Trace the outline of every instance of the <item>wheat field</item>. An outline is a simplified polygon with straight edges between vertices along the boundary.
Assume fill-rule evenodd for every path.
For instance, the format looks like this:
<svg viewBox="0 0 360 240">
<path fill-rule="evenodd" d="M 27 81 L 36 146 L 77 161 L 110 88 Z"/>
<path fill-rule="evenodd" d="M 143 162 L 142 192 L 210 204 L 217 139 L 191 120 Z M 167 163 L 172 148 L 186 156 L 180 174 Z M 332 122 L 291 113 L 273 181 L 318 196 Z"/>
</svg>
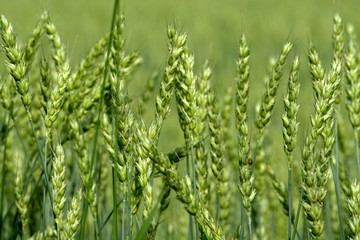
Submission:
<svg viewBox="0 0 360 240">
<path fill-rule="evenodd" d="M 0 190 L 0 239 L 344 239 L 360 239 L 360 156 L 359 152 L 360 118 L 360 53 L 356 22 L 352 23 L 348 6 L 343 8 L 347 16 L 345 21 L 339 13 L 332 13 L 321 27 L 321 39 L 314 33 L 314 39 L 301 39 L 298 34 L 289 34 L 291 27 L 279 33 L 274 32 L 271 41 L 281 47 L 269 50 L 259 28 L 254 33 L 249 30 L 255 22 L 238 30 L 237 40 L 219 34 L 213 41 L 213 49 L 237 41 L 236 51 L 205 53 L 207 45 L 190 38 L 200 33 L 203 42 L 209 35 L 196 24 L 203 20 L 201 12 L 195 23 L 183 16 L 163 22 L 161 27 L 164 41 L 154 41 L 162 53 L 154 54 L 151 37 L 131 36 L 132 31 L 146 35 L 151 23 L 135 24 L 134 17 L 147 9 L 148 2 L 139 7 L 114 0 L 113 5 L 105 4 L 107 14 L 98 9 L 109 21 L 97 40 L 70 45 L 63 37 L 54 18 L 54 10 L 44 11 L 29 28 L 28 22 L 13 23 L 7 9 L 0 17 L 1 54 L 0 89 Z M 224 32 L 230 31 L 225 19 L 215 18 L 214 23 L 224 27 Z M 193 15 L 198 3 L 180 5 Z M 181 22 L 181 18 L 195 29 L 186 32 Z M 19 32 L 22 23 L 29 31 L 27 35 Z M 291 7 L 285 4 L 278 10 L 284 12 Z M 142 40 L 136 42 L 136 37 L 151 42 L 141 46 Z M 248 8 L 254 3 L 243 1 Z M 228 21 L 235 20 L 230 13 Z M 166 8 L 165 4 L 153 7 Z"/>
</svg>

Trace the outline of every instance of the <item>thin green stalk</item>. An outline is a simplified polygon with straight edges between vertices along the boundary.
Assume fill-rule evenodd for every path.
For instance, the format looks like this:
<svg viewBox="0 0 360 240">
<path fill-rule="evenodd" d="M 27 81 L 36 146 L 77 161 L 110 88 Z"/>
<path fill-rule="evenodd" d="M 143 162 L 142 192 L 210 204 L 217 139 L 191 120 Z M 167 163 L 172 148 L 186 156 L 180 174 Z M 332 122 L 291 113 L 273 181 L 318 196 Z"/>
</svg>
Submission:
<svg viewBox="0 0 360 240">
<path fill-rule="evenodd" d="M 45 158 L 42 162 L 43 165 L 45 182 L 48 181 L 47 170 L 47 165 L 46 161 L 47 157 L 47 148 L 49 139 L 48 138 L 48 134 L 47 134 L 45 142 L 44 150 L 44 154 Z M 45 209 L 46 199 L 44 194 L 43 203 L 43 219 L 44 223 L 46 223 L 45 214 Z M 55 225 L 55 229 L 58 230 L 58 227 L 56 221 L 54 221 Z M 58 239 L 59 237 L 60 231 L 57 231 L 58 235 Z M 50 190 L 48 190 L 49 192 L 50 197 L 51 195 Z M 51 199 L 51 206 L 53 202 Z M 46 189 L 43 190 L 46 191 Z"/>
<path fill-rule="evenodd" d="M 244 230 L 245 222 L 246 214 L 246 210 L 241 203 L 241 220 L 240 225 L 241 223 L 240 228 L 239 237 L 240 239 L 244 239 Z"/>
<path fill-rule="evenodd" d="M 96 214 L 96 215 L 94 219 L 94 223 L 95 227 L 94 232 L 95 230 L 95 237 L 96 235 L 95 239 L 99 239 L 101 240 L 103 239 L 101 235 L 100 236 L 101 221 L 100 217 L 98 204 L 98 200 L 97 199 Z M 99 171 L 98 172 L 102 171 L 101 170 L 101 162 L 99 162 L 99 166 L 98 167 Z M 100 178 L 100 174 L 99 172 L 99 176 Z M 100 185 L 100 180 L 99 183 Z"/>
<path fill-rule="evenodd" d="M 190 149 L 191 158 L 193 177 L 193 188 L 194 194 L 197 199 L 196 199 L 198 202 L 198 194 L 196 186 L 196 161 L 193 155 L 193 151 L 194 151 L 192 143 Z M 196 222 L 195 221 L 196 226 L 195 233 L 196 239 L 199 239 L 200 234 L 199 231 L 198 223 Z"/>
<path fill-rule="evenodd" d="M 88 210 L 88 204 L 86 199 L 83 199 L 83 212 L 81 220 L 80 235 L 80 240 L 84 240 L 85 238 L 85 234 L 86 222 Z"/>
<path fill-rule="evenodd" d="M 117 213 L 117 179 L 115 169 L 115 159 L 113 159 L 114 161 L 114 165 L 112 168 L 112 174 L 113 192 L 113 208 L 115 213 Z M 113 217 L 112 234 L 112 238 L 113 240 L 117 240 L 118 239 L 117 222 L 117 214 L 114 214 Z M 101 233 L 101 229 L 99 229 L 100 231 Z"/>
<path fill-rule="evenodd" d="M 301 190 L 299 198 L 299 201 L 296 214 L 295 219 L 294 227 L 293 232 L 291 238 L 291 240 L 295 240 L 295 236 L 297 233 L 297 228 L 300 216 L 301 206 L 302 206 L 301 201 L 301 200 L 303 196 L 303 190 Z M 302 239 L 299 235 L 298 233 L 298 238 L 301 239 Z"/>
<path fill-rule="evenodd" d="M 126 196 L 124 193 L 122 203 L 122 234 L 121 239 L 124 240 L 125 240 L 125 227 L 126 223 L 125 225 L 126 215 Z M 122 186 L 123 190 L 125 188 L 124 184 L 122 184 L 123 188 Z"/>
<path fill-rule="evenodd" d="M 100 229 L 100 233 L 103 231 L 107 223 L 110 219 L 114 212 L 114 208 L 113 208 L 105 219 Z M 116 209 L 117 208 L 120 206 L 121 202 L 122 201 L 118 201 L 116 205 Z"/>
<path fill-rule="evenodd" d="M 191 172 L 190 168 L 195 166 L 190 166 L 193 164 L 189 162 L 191 161 L 191 160 L 189 156 L 189 145 L 190 145 L 188 140 L 186 140 L 186 145 L 187 153 L 186 157 L 187 173 L 189 177 L 191 176 Z M 189 215 L 189 239 L 195 239 L 194 236 L 194 223 L 193 216 L 191 215 Z"/>
<path fill-rule="evenodd" d="M 34 126 L 29 108 L 27 106 L 26 110 L 29 120 L 29 122 L 31 126 L 32 132 L 34 136 L 37 147 L 39 154 L 39 156 L 43 165 L 44 178 L 45 186 L 45 191 L 49 196 L 50 202 L 51 212 L 53 212 L 53 200 L 50 189 L 49 179 L 47 171 L 47 163 L 46 158 L 48 157 L 42 155 L 42 153 L 39 141 L 36 135 L 35 127 Z M 44 207 L 45 205 L 45 198 L 44 200 Z"/>
<path fill-rule="evenodd" d="M 116 158 L 118 157 L 114 157 L 113 160 L 112 172 L 113 192 L 113 217 L 112 234 L 113 240 L 118 239 L 117 222 L 117 212 L 118 214 L 117 207 L 117 186 L 118 186 L 117 182 L 118 180 L 116 176 L 117 175 L 115 167 L 116 165 L 117 160 Z M 111 108 L 112 122 L 112 129 L 115 129 L 116 121 L 114 117 L 113 117 L 115 114 L 114 106 L 113 104 Z M 115 140 L 115 142 L 118 142 L 118 135 L 113 132 L 112 135 L 112 136 Z M 123 186 L 123 184 L 120 185 Z M 124 220 L 124 218 L 121 219 Z"/>
<path fill-rule="evenodd" d="M 108 70 L 110 59 L 112 42 L 114 37 L 114 30 L 115 26 L 116 14 L 118 14 L 119 10 L 119 4 L 120 0 L 115 0 L 114 6 L 113 9 L 113 13 L 111 27 L 110 34 L 107 51 L 107 55 L 105 63 L 103 79 L 101 87 L 101 94 L 98 111 L 97 114 L 97 118 L 95 132 L 93 143 L 92 155 L 91 156 L 90 169 L 93 166 L 95 158 L 95 154 L 97 145 L 97 141 L 99 133 L 100 123 L 100 118 L 102 111 L 104 103 L 105 88 L 105 84 L 108 76 Z"/>
<path fill-rule="evenodd" d="M 252 226 L 252 219 L 250 218 L 248 218 L 248 222 L 249 234 L 249 239 L 252 240 L 253 239 Z"/>
<path fill-rule="evenodd" d="M 288 167 L 288 207 L 289 211 L 288 222 L 288 239 L 291 239 L 292 223 L 292 163 L 289 162 Z M 296 230 L 295 228 L 294 231 Z"/>
<path fill-rule="evenodd" d="M 240 239 L 244 239 L 245 226 L 247 222 L 248 225 L 249 237 L 250 240 L 252 240 L 253 236 L 252 225 L 252 218 L 247 216 L 251 215 L 251 213 L 247 213 L 247 211 L 241 203 L 240 208 L 241 215 L 240 218 L 241 218 L 240 227 L 239 237 Z M 246 221 L 245 220 L 246 218 Z"/>
</svg>

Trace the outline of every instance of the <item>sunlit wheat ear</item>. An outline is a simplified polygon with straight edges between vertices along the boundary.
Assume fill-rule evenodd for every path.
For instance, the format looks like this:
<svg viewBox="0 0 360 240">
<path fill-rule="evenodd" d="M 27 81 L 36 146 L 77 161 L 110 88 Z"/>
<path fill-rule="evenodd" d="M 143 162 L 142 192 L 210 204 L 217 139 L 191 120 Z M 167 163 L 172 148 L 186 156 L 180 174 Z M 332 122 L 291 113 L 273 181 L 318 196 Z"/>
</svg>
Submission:
<svg viewBox="0 0 360 240">
<path fill-rule="evenodd" d="M 340 66 L 335 64 L 327 75 L 322 67 L 316 50 L 312 44 L 309 55 L 311 72 L 313 79 L 313 87 L 315 94 L 315 114 L 311 116 L 311 130 L 307 135 L 302 153 L 302 179 L 303 199 L 302 203 L 310 232 L 313 238 L 318 238 L 322 235 L 324 228 L 324 220 L 322 214 L 324 201 L 326 194 L 326 182 L 328 181 L 329 173 L 328 165 L 331 158 L 332 150 L 334 142 L 333 127 L 333 123 L 334 105 L 338 96 L 338 86 L 340 83 L 340 79 L 337 74 L 337 68 Z M 320 157 L 315 156 L 315 147 L 319 137 L 323 137 L 324 146 L 320 151 Z M 333 81 L 331 78 L 335 78 Z"/>
<path fill-rule="evenodd" d="M 124 49 L 125 40 L 123 35 L 124 29 L 124 23 L 125 19 L 123 15 L 117 15 L 115 21 L 115 25 L 114 29 L 113 42 L 111 48 L 111 57 L 109 62 L 110 70 L 113 74 L 118 75 L 120 74 L 122 61 L 124 56 Z"/>
<path fill-rule="evenodd" d="M 196 76 L 193 71 L 195 59 L 194 55 L 190 53 L 186 45 L 186 36 L 184 33 L 184 45 L 177 57 L 178 63 L 175 70 L 175 92 L 177 109 L 180 126 L 183 133 L 187 150 L 186 166 L 187 172 L 192 181 L 192 188 L 196 195 L 196 178 L 195 161 L 193 147 L 195 143 L 194 137 L 195 135 L 195 128 L 196 122 L 195 118 L 196 106 Z M 193 218 L 189 215 L 189 226 L 190 238 L 194 237 L 193 234 Z M 167 34 L 178 34 L 175 32 L 170 32 Z M 174 44 L 179 44 L 175 42 Z"/>
<path fill-rule="evenodd" d="M 128 99 L 125 80 L 132 70 L 138 63 L 135 62 L 138 60 L 131 60 L 133 56 L 126 55 L 123 48 L 124 44 L 123 28 L 124 28 L 124 16 L 118 16 L 115 29 L 116 33 L 111 50 L 110 67 L 110 95 L 112 99 L 113 116 L 115 123 L 115 130 L 114 128 L 117 143 L 116 144 L 122 154 L 120 155 L 128 154 L 131 150 L 131 142 L 133 119 L 134 117 L 131 111 Z M 120 162 L 124 161 L 124 165 L 126 165 L 126 155 Z"/>
<path fill-rule="evenodd" d="M 52 184 L 53 190 L 52 192 L 53 196 L 53 210 L 55 217 L 55 221 L 59 235 L 64 230 L 63 215 L 63 209 L 65 205 L 66 199 L 65 195 L 66 185 L 66 166 L 64 152 L 62 146 L 58 144 L 55 151 L 55 156 L 53 162 Z"/>
<path fill-rule="evenodd" d="M 300 84 L 298 83 L 299 75 L 299 59 L 297 56 L 294 60 L 291 71 L 288 84 L 288 92 L 284 99 L 285 114 L 282 115 L 283 128 L 284 150 L 287 156 L 289 163 L 291 164 L 293 160 L 293 155 L 292 153 L 296 145 L 296 139 L 299 123 L 297 120 L 297 116 L 299 108 L 299 104 L 297 102 L 300 90 Z"/>
<path fill-rule="evenodd" d="M 359 140 L 360 134 L 360 109 L 356 105 L 356 99 L 360 98 L 360 93 L 358 90 L 360 86 L 359 69 L 359 61 L 358 56 L 359 52 L 356 35 L 355 35 L 353 26 L 350 25 L 347 30 L 350 37 L 348 48 L 345 58 L 346 62 L 346 75 L 347 83 L 346 87 L 347 99 L 346 105 L 348 110 L 351 123 L 354 129 L 355 136 L 356 140 Z"/>
<path fill-rule="evenodd" d="M 171 110 L 170 105 L 171 99 L 174 92 L 175 83 L 178 72 L 178 67 L 180 63 L 180 57 L 184 50 L 187 37 L 185 34 L 179 34 L 176 30 L 174 26 L 168 26 L 167 35 L 169 40 L 168 47 L 168 59 L 163 74 L 163 78 L 160 82 L 160 86 L 158 95 L 156 97 L 156 113 L 157 133 L 157 139 L 159 135 L 164 121 L 168 116 Z"/>
<path fill-rule="evenodd" d="M 360 234 L 360 185 L 358 180 L 354 180 L 352 183 L 350 188 L 351 196 L 347 201 L 347 206 L 349 213 L 349 218 L 348 223 L 352 234 L 349 239 L 357 240 L 359 238 Z"/>
<path fill-rule="evenodd" d="M 63 67 L 64 67 L 67 60 L 66 55 L 64 44 L 63 44 L 60 36 L 54 24 L 47 13 L 44 13 L 43 16 L 42 16 L 45 22 L 45 26 L 44 26 L 48 39 L 49 39 L 52 52 L 52 59 L 54 60 L 55 66 L 57 71 Z"/>
<path fill-rule="evenodd" d="M 15 81 L 16 85 L 16 90 L 19 95 L 24 106 L 27 110 L 29 108 L 32 102 L 32 97 L 29 91 L 29 80 L 25 77 L 26 71 L 26 63 L 24 57 L 24 53 L 22 50 L 22 48 L 16 38 L 12 26 L 2 14 L 0 17 L 0 31 L 1 37 L 3 41 L 3 49 L 7 58 L 6 65 L 11 75 Z"/>
<path fill-rule="evenodd" d="M 151 160 L 144 153 L 141 148 L 140 144 L 135 147 L 134 151 L 134 155 L 136 159 L 135 166 L 136 170 L 136 177 L 133 189 L 133 211 L 132 209 L 133 214 L 136 214 L 141 200 L 144 199 L 143 218 L 144 219 L 148 218 L 152 208 L 153 200 L 153 186 L 151 185 L 152 177 L 153 170 Z M 148 136 L 152 136 L 156 135 L 156 125 L 150 125 Z M 139 126 L 136 128 L 144 128 L 144 126 Z M 140 141 L 135 137 L 136 142 Z"/>
<path fill-rule="evenodd" d="M 288 163 L 288 191 L 285 200 L 280 197 L 284 197 L 284 193 L 281 193 L 281 188 L 277 187 L 280 184 L 276 184 L 273 177 L 273 185 L 277 191 L 281 203 L 284 208 L 284 201 L 287 201 L 287 207 L 286 207 L 289 219 L 288 222 L 288 236 L 290 236 L 292 231 L 293 218 L 292 207 L 292 174 L 293 162 L 294 158 L 293 153 L 296 145 L 296 141 L 299 124 L 297 117 L 299 109 L 299 104 L 297 103 L 300 89 L 300 84 L 298 83 L 299 77 L 299 57 L 296 56 L 293 62 L 288 83 L 288 89 L 287 94 L 284 98 L 284 103 L 285 113 L 282 115 L 283 131 L 284 151 L 287 157 Z"/>
<path fill-rule="evenodd" d="M 36 232 L 31 238 L 28 238 L 32 240 L 45 239 L 56 239 L 57 237 L 57 233 L 53 226 L 45 228 L 45 231 L 40 231 Z"/>
<path fill-rule="evenodd" d="M 106 148 L 110 156 L 109 163 L 113 166 L 117 159 L 117 152 L 115 148 L 115 140 L 112 134 L 113 129 L 110 121 L 107 115 L 105 114 L 104 114 L 102 119 L 101 124 L 102 131 L 106 146 Z"/>
<path fill-rule="evenodd" d="M 311 232 L 314 237 L 320 236 L 323 230 L 323 224 L 321 216 L 322 215 L 315 211 L 321 211 L 321 207 L 316 198 L 311 193 L 316 191 L 316 176 L 314 163 L 315 159 L 314 152 L 316 140 L 319 135 L 323 122 L 323 117 L 322 112 L 318 111 L 311 118 L 311 125 L 312 127 L 306 138 L 304 147 L 302 153 L 302 186 L 304 193 L 302 203 L 307 221 Z M 310 49 L 309 57 L 311 73 L 313 77 L 313 84 L 315 92 L 315 104 L 326 104 L 320 100 L 322 100 L 321 93 L 324 86 L 324 70 L 321 65 L 318 55 L 313 46 Z"/>
<path fill-rule="evenodd" d="M 333 64 L 339 63 L 339 66 L 337 70 L 337 77 L 342 79 L 344 75 L 344 70 L 345 72 L 344 66 L 345 60 L 344 62 L 345 47 L 344 30 L 344 26 L 342 22 L 342 20 L 339 14 L 335 14 L 334 18 L 333 19 Z M 341 96 L 342 82 L 338 87 L 338 93 L 336 93 L 338 96 L 336 100 L 336 104 L 339 104 L 341 100 Z"/>
<path fill-rule="evenodd" d="M 276 61 L 273 65 L 271 69 L 269 78 L 266 82 L 266 88 L 259 106 L 257 113 L 256 125 L 259 130 L 259 136 L 263 135 L 263 131 L 268 124 L 269 123 L 273 108 L 275 104 L 275 100 L 279 83 L 280 78 L 282 77 L 287 56 L 291 50 L 293 45 L 289 42 L 284 45 L 282 50 L 279 56 Z"/>
<path fill-rule="evenodd" d="M 349 37 L 348 49 L 345 58 L 346 71 L 345 74 L 347 81 L 346 88 L 346 94 L 347 98 L 346 105 L 353 130 L 355 136 L 356 156 L 358 171 L 358 176 L 360 176 L 360 158 L 358 153 L 359 151 L 360 129 L 360 110 L 358 106 L 358 101 L 356 100 L 360 98 L 360 92 L 357 90 L 360 88 L 359 55 L 359 47 L 357 37 L 354 31 L 354 27 L 350 24 L 347 29 Z"/>
<path fill-rule="evenodd" d="M 257 230 L 257 234 L 261 237 L 267 238 L 269 232 L 265 224 L 270 217 L 270 211 L 266 210 L 269 203 L 269 199 L 266 195 L 268 194 L 266 190 L 268 183 L 265 179 L 266 164 L 265 163 L 266 151 L 269 151 L 264 147 L 265 131 L 270 121 L 275 104 L 279 83 L 284 71 L 286 60 L 293 46 L 290 42 L 286 42 L 283 47 L 280 54 L 277 58 L 270 59 L 268 69 L 269 74 L 265 79 L 265 90 L 262 99 L 257 105 L 255 110 L 256 114 L 255 120 L 255 124 L 258 131 L 256 139 L 254 158 L 256 159 L 254 163 L 255 165 L 254 170 L 257 181 L 256 182 L 256 189 L 258 192 L 258 199 L 260 200 L 255 202 L 259 207 L 253 208 L 258 217 L 260 227 Z"/>
<path fill-rule="evenodd" d="M 195 60 L 194 55 L 190 54 L 186 48 L 179 59 L 180 62 L 177 69 L 177 74 L 175 83 L 176 89 L 175 93 L 176 97 L 177 106 L 180 125 L 184 133 L 185 141 L 192 141 L 195 125 L 194 117 L 196 110 L 196 104 L 195 100 L 196 88 L 195 86 L 196 78 L 193 71 L 194 63 Z"/>
<path fill-rule="evenodd" d="M 86 81 L 79 87 L 78 91 L 74 91 L 70 96 L 72 105 L 77 111 L 77 117 L 81 119 L 82 118 L 96 109 L 96 107 L 100 101 L 101 95 L 101 89 L 99 84 L 96 84 L 96 81 L 101 78 L 104 70 L 104 62 L 100 62 L 94 67 L 92 75 L 88 77 Z"/>
<path fill-rule="evenodd" d="M 114 113 L 113 117 L 115 122 L 112 135 L 115 136 L 114 142 L 114 147 L 119 150 L 115 152 L 117 155 L 117 163 L 115 166 L 119 180 L 123 183 L 126 182 L 128 175 L 128 161 L 130 157 L 133 150 L 133 139 L 134 135 L 132 131 L 133 126 L 134 122 L 134 117 L 131 111 L 125 95 L 123 91 L 123 82 L 117 87 L 116 81 L 112 75 L 111 80 L 111 93 L 113 105 Z"/>
<path fill-rule="evenodd" d="M 339 73 L 341 68 L 341 64 L 339 61 L 335 61 L 330 72 L 327 77 L 329 88 L 333 88 L 334 90 L 327 89 L 323 89 L 328 92 L 329 96 L 326 95 L 324 96 L 328 102 L 330 108 L 328 114 L 331 116 L 324 116 L 324 122 L 325 120 L 324 128 L 321 134 L 324 142 L 323 148 L 320 152 L 319 165 L 318 174 L 317 178 L 318 186 L 326 191 L 326 184 L 328 180 L 329 176 L 329 168 L 328 163 L 332 160 L 333 156 L 333 149 L 335 142 L 334 128 L 335 120 L 334 121 L 335 109 L 336 99 L 339 97 L 340 91 L 339 87 L 341 82 L 341 76 Z"/>
<path fill-rule="evenodd" d="M 49 129 L 51 129 L 55 122 L 57 118 L 63 104 L 63 100 L 65 96 L 66 84 L 66 82 L 69 76 L 70 71 L 71 70 L 67 67 L 61 69 L 61 72 L 59 72 L 57 86 L 52 90 L 49 101 L 47 103 L 47 114 L 45 118 L 45 126 Z"/>
<path fill-rule="evenodd" d="M 52 82 L 53 89 L 50 94 L 49 102 L 48 100 L 47 105 L 47 113 L 45 117 L 45 125 L 49 132 L 54 124 L 63 105 L 63 103 L 66 93 L 67 85 L 69 81 L 70 77 L 71 69 L 69 61 L 67 57 L 65 46 L 54 24 L 50 18 L 47 13 L 43 13 L 43 18 L 45 22 L 44 26 L 47 36 L 49 40 L 52 53 L 52 57 L 55 67 L 55 76 L 53 84 Z"/>
<path fill-rule="evenodd" d="M 12 81 L 11 77 L 5 78 L 1 76 L 0 77 L 1 81 L 6 85 L 3 85 L 8 87 L 4 87 L 0 88 L 0 102 L 4 109 L 10 110 L 14 102 L 16 93 L 15 90 L 15 86 L 13 83 L 13 79 Z"/>
<path fill-rule="evenodd" d="M 335 14 L 334 18 L 333 19 L 333 43 L 334 59 L 336 59 L 341 62 L 344 56 L 345 45 L 344 42 L 344 27 L 342 21 L 342 20 L 339 14 Z"/>
<path fill-rule="evenodd" d="M 70 239 L 75 239 L 80 223 L 81 217 L 81 204 L 83 192 L 80 189 L 73 197 L 70 207 L 67 213 L 67 217 L 65 222 L 64 225 L 66 230 L 65 232 L 66 236 Z"/>
<path fill-rule="evenodd" d="M 211 160 L 211 168 L 214 175 L 217 181 L 215 185 L 217 190 L 218 197 L 217 206 L 218 207 L 217 211 L 218 219 L 224 228 L 224 222 L 228 219 L 229 215 L 229 202 L 227 199 L 226 200 L 229 186 L 229 176 L 228 169 L 224 167 L 228 164 L 225 161 L 224 147 L 222 127 L 221 118 L 217 101 L 214 90 L 212 88 L 208 95 L 208 101 L 209 107 L 208 111 L 210 142 L 210 149 L 209 153 Z"/>
<path fill-rule="evenodd" d="M 50 95 L 50 99 L 47 103 L 47 113 L 45 117 L 45 125 L 48 130 L 47 133 L 51 132 L 51 129 L 53 126 L 63 105 L 63 100 L 65 96 L 67 83 L 70 77 L 70 66 L 65 53 L 65 48 L 57 31 L 53 23 L 48 15 L 44 13 L 43 17 L 45 22 L 45 27 L 46 33 L 50 41 L 50 44 L 53 52 L 52 57 L 55 64 L 56 73 L 56 80 L 53 85 L 53 89 Z"/>
<path fill-rule="evenodd" d="M 50 98 L 51 93 L 50 86 L 50 77 L 51 79 L 50 72 L 50 68 L 48 62 L 44 57 L 40 62 L 40 69 L 41 81 L 40 85 L 41 93 L 42 94 L 40 102 L 41 102 L 42 108 L 45 115 L 47 114 L 47 108 L 48 102 Z"/>
<path fill-rule="evenodd" d="M 197 88 L 196 101 L 197 111 L 195 116 L 196 126 L 194 130 L 195 134 L 196 143 L 194 147 L 195 151 L 196 161 L 196 181 L 199 201 L 201 201 L 207 207 L 210 199 L 210 185 L 208 179 L 208 152 L 205 146 L 205 140 L 207 132 L 206 129 L 208 120 L 207 111 L 209 90 L 210 88 L 210 79 L 212 74 L 211 70 L 206 63 L 203 68 L 202 74 L 200 76 L 197 80 Z"/>
<path fill-rule="evenodd" d="M 33 30 L 24 47 L 24 59 L 26 63 L 26 72 L 29 72 L 30 69 L 34 60 L 34 58 L 38 49 L 40 45 L 41 36 L 43 35 L 44 29 L 44 14 L 46 14 L 45 12 Z"/>
<path fill-rule="evenodd" d="M 119 81 L 124 81 L 125 84 L 131 75 L 137 67 L 142 62 L 142 58 L 140 57 L 138 52 L 133 52 L 129 54 L 126 53 L 124 48 L 125 42 L 125 38 L 123 33 L 124 31 L 124 21 L 125 19 L 123 15 L 116 17 L 116 23 L 114 31 L 113 39 L 113 43 L 111 47 L 110 58 L 109 64 L 111 75 L 116 75 Z"/>
<path fill-rule="evenodd" d="M 249 87 L 250 63 L 250 50 L 244 34 L 240 40 L 239 54 L 239 58 L 237 62 L 237 74 L 235 78 L 236 87 L 235 104 L 236 126 L 238 133 L 238 146 L 239 168 L 239 174 L 240 182 L 239 187 L 242 198 L 242 203 L 247 212 L 249 221 L 251 221 L 251 204 L 254 199 L 256 193 L 253 185 L 255 177 L 252 171 L 252 166 L 253 162 L 249 161 L 250 145 L 247 120 L 248 118 L 248 109 Z"/>
<path fill-rule="evenodd" d="M 212 71 L 208 65 L 208 62 L 206 62 L 203 67 L 202 71 L 200 75 L 196 80 L 196 94 L 195 98 L 197 111 L 194 116 L 195 125 L 194 134 L 194 159 L 196 159 L 194 168 L 195 168 L 196 191 L 195 196 L 197 201 L 203 202 L 204 207 L 209 208 L 211 196 L 211 188 L 209 179 L 208 160 L 209 152 L 206 148 L 206 140 L 208 132 L 208 111 L 209 99 L 210 83 L 210 79 L 212 75 Z"/>
</svg>

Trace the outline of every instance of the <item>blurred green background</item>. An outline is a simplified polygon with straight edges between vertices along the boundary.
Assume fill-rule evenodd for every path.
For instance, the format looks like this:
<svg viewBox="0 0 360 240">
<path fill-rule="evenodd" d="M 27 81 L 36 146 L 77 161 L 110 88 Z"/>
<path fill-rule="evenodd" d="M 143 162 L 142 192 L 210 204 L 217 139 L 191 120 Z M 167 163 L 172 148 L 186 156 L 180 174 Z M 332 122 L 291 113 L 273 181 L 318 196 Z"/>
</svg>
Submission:
<svg viewBox="0 0 360 240">
<path fill-rule="evenodd" d="M 306 55 L 310 40 L 314 42 L 324 63 L 328 68 L 332 53 L 332 20 L 335 13 L 339 13 L 343 19 L 344 23 L 352 22 L 356 29 L 360 29 L 360 19 L 356 16 L 360 9 L 360 1 L 354 0 L 305 0 L 301 1 L 281 0 L 276 1 L 266 0 L 228 0 L 224 1 L 204 0 L 184 0 L 180 1 L 160 0 L 133 0 L 129 1 L 121 1 L 121 8 L 126 18 L 125 30 L 127 39 L 127 47 L 128 51 L 138 50 L 145 61 L 135 75 L 134 82 L 130 88 L 130 94 L 137 97 L 144 88 L 145 82 L 154 70 L 163 68 L 167 54 L 167 44 L 166 31 L 167 25 L 175 23 L 179 29 L 188 33 L 189 47 L 196 57 L 196 71 L 199 72 L 204 62 L 208 59 L 213 69 L 213 78 L 218 93 L 222 97 L 227 87 L 232 86 L 235 73 L 235 61 L 238 55 L 238 41 L 241 35 L 245 33 L 251 48 L 250 118 L 254 116 L 254 105 L 261 97 L 269 57 L 277 55 L 281 49 L 282 45 L 288 40 L 294 43 L 294 48 L 289 60 L 296 54 L 301 55 L 301 92 L 300 99 L 301 107 L 300 118 L 306 120 L 301 123 L 300 139 L 309 127 L 309 115 L 312 109 L 312 97 L 311 82 Z M 68 54 L 75 65 L 99 38 L 109 31 L 112 11 L 113 1 L 93 0 L 30 0 L 2 0 L 0 4 L 0 12 L 5 15 L 12 23 L 20 39 L 24 41 L 35 25 L 41 13 L 45 10 L 49 12 L 67 46 Z M 286 92 L 286 82 L 289 72 L 290 60 L 280 87 L 280 94 L 275 111 L 282 112 L 281 96 Z M 164 136 L 179 134 L 178 126 L 174 129 L 171 124 L 166 124 Z M 274 128 L 281 129 L 280 114 L 275 114 L 272 122 Z M 175 147 L 179 143 L 170 141 L 166 147 L 171 148 Z M 176 122 L 175 108 L 171 117 Z M 0 65 L 0 72 L 5 71 L 4 65 Z M 147 116 L 151 118 L 153 114 L 150 110 Z M 278 137 L 281 138 L 281 131 L 279 131 Z"/>
</svg>

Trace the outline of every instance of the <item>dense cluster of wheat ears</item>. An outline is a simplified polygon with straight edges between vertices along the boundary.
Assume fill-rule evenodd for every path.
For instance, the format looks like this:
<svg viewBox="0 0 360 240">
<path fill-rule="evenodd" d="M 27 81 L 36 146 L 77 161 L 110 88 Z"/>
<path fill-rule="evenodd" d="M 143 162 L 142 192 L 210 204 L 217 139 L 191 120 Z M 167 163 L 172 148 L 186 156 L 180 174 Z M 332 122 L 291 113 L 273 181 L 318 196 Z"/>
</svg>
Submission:
<svg viewBox="0 0 360 240">
<path fill-rule="evenodd" d="M 244 34 L 240 40 L 234 87 L 229 88 L 223 100 L 218 97 L 212 83 L 212 71 L 207 62 L 199 74 L 194 71 L 194 55 L 188 47 L 186 34 L 178 31 L 174 26 L 168 26 L 168 56 L 164 69 L 152 75 L 139 98 L 130 97 L 127 90 L 134 72 L 142 62 L 139 52 L 125 52 L 124 18 L 115 7 L 113 22 L 110 33 L 101 38 L 76 67 L 71 64 L 64 44 L 49 15 L 44 13 L 24 45 L 16 38 L 13 27 L 4 15 L 0 17 L 0 31 L 6 69 L 0 77 L 0 140 L 1 160 L 0 239 L 153 239 L 157 236 L 181 236 L 187 239 L 273 239 L 272 218 L 275 213 L 285 219 L 280 236 L 286 236 L 290 239 L 323 239 L 331 236 L 337 239 L 360 239 L 360 158 L 359 153 L 360 119 L 360 51 L 354 28 L 348 24 L 346 33 L 339 14 L 334 17 L 332 66 L 327 70 L 322 64 L 314 45 L 310 43 L 308 55 L 314 98 L 314 111 L 308 123 L 298 121 L 300 84 L 300 57 L 294 55 L 289 73 L 286 66 L 292 53 L 292 43 L 285 43 L 278 56 L 270 64 L 263 94 L 256 107 L 249 106 L 250 49 Z M 276 101 L 279 84 L 284 74 L 288 80 L 288 90 L 283 99 L 284 107 L 282 116 L 283 142 L 269 143 L 269 125 Z M 159 145 L 161 134 L 170 114 L 177 114 L 184 141 L 183 145 L 170 152 L 164 152 Z M 271 153 L 271 144 L 283 145 L 288 181 L 283 183 L 269 160 Z M 151 99 L 155 99 L 154 120 L 148 125 L 143 118 Z M 173 218 L 165 217 L 170 204 L 182 204 L 181 216 Z M 303 142 L 297 140 L 299 123 L 310 127 Z M 43 37 L 49 40 L 49 53 L 38 51 Z M 249 124 L 248 113 L 256 109 L 255 125 Z M 302 154 L 294 154 L 297 148 Z M 176 102 L 176 110 L 171 106 Z"/>
</svg>

